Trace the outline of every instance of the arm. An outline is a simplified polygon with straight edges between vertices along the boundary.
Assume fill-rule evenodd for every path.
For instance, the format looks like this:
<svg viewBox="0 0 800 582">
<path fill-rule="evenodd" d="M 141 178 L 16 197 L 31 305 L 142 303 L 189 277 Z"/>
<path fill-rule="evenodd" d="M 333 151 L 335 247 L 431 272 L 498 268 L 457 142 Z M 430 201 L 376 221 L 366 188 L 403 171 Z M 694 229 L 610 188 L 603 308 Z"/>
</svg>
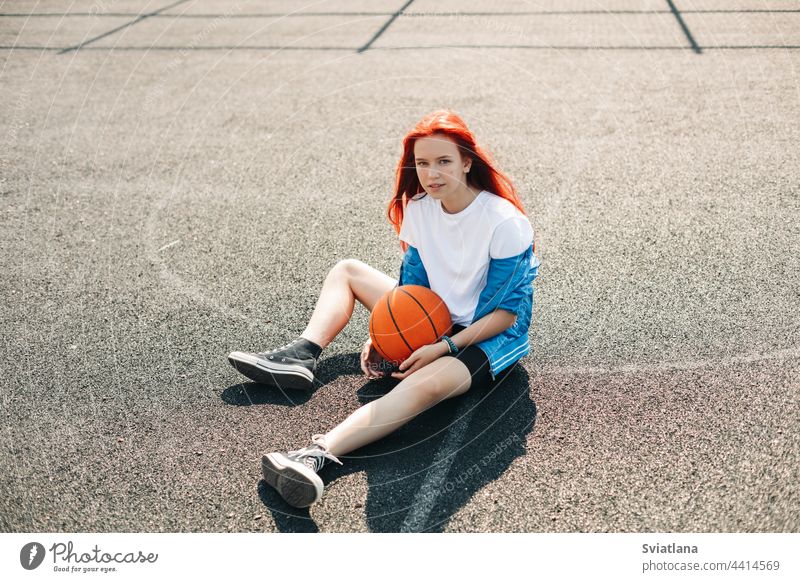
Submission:
<svg viewBox="0 0 800 582">
<path fill-rule="evenodd" d="M 535 258 L 529 246 L 523 252 L 517 255 L 500 259 L 491 259 L 487 275 L 486 285 L 480 295 L 473 324 L 497 311 L 503 311 L 514 316 L 519 316 L 523 300 L 532 293 L 531 285 L 536 275 L 536 269 L 531 267 Z M 517 322 L 512 321 L 512 325 Z M 462 331 L 466 332 L 468 328 Z"/>
<path fill-rule="evenodd" d="M 467 346 L 495 336 L 514 324 L 516 317 L 513 313 L 504 310 L 498 309 L 480 319 L 455 335 L 451 338 L 460 350 Z M 420 368 L 437 359 L 450 353 L 448 343 L 442 340 L 435 343 L 424 346 L 418 349 L 401 364 L 398 371 L 391 373 L 392 378 L 403 379 Z"/>
<path fill-rule="evenodd" d="M 509 328 L 515 323 L 516 315 L 508 311 L 501 309 L 497 309 L 471 324 L 460 332 L 451 337 L 456 346 L 459 350 L 495 336 Z M 437 344 L 443 346 L 444 351 L 442 355 L 449 354 L 449 348 L 446 342 L 442 341 Z"/>
</svg>

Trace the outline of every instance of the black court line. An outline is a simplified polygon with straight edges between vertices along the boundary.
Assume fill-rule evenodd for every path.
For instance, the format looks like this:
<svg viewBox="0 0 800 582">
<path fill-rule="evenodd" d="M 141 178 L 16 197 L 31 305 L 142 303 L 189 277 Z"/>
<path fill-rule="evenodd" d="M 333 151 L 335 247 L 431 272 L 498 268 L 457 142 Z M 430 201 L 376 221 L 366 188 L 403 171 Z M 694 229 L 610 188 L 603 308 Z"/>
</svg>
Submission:
<svg viewBox="0 0 800 582">
<path fill-rule="evenodd" d="M 438 45 L 434 46 L 381 47 L 377 47 L 371 50 L 410 50 L 433 49 L 523 49 L 546 50 L 583 50 L 587 51 L 598 50 L 618 50 L 622 51 L 629 50 L 674 50 L 679 51 L 694 50 L 693 47 L 681 46 L 647 46 L 643 47 L 631 46 L 607 46 L 597 45 L 593 46 L 571 45 Z M 718 49 L 727 50 L 744 49 L 751 50 L 788 49 L 795 50 L 800 49 L 800 45 L 706 45 L 702 50 Z"/>
<path fill-rule="evenodd" d="M 571 11 L 549 11 L 497 12 L 404 12 L 400 17 L 442 17 L 465 16 L 504 16 L 508 17 L 525 16 L 569 15 L 608 15 L 631 14 L 671 14 L 673 10 L 585 10 Z M 287 13 L 238 13 L 234 14 L 214 13 L 192 14 L 158 14 L 154 13 L 148 16 L 159 18 L 194 18 L 198 19 L 227 17 L 232 18 L 273 17 L 281 17 L 286 18 L 312 16 L 318 17 L 343 16 L 395 16 L 393 12 L 299 12 Z M 48 13 L 0 13 L 0 17 L 87 17 L 91 16 L 102 17 L 138 17 L 141 13 L 125 13 L 111 12 L 105 13 L 79 12 L 64 13 L 50 12 Z M 681 14 L 728 14 L 751 13 L 800 13 L 800 9 L 682 9 Z"/>
<path fill-rule="evenodd" d="M 417 12 L 406 12 L 403 16 L 475 16 L 508 16 L 512 17 L 530 15 L 544 16 L 549 15 L 605 15 L 628 14 L 670 14 L 672 10 L 639 10 L 630 9 L 626 10 L 569 10 L 535 11 L 505 12 L 501 13 L 493 12 L 454 12 L 450 13 L 442 12 L 433 13 Z M 683 9 L 681 13 L 799 13 L 800 9 Z"/>
<path fill-rule="evenodd" d="M 672 12 L 675 16 L 677 20 L 688 40 L 693 50 L 697 54 L 702 54 L 702 50 L 697 43 L 686 25 L 680 13 L 674 4 L 672 0 L 666 0 Z"/>
<path fill-rule="evenodd" d="M 136 19 L 132 21 L 117 27 L 105 33 L 83 42 L 78 45 L 61 50 L 58 54 L 63 54 L 81 49 L 85 46 L 135 24 L 143 20 L 188 1 L 189 0 L 178 0 L 171 4 L 150 13 L 139 15 Z"/>
<path fill-rule="evenodd" d="M 356 52 L 361 53 L 369 49 L 370 47 L 381 35 L 389 26 L 414 0 L 408 0 L 398 11 L 394 13 L 391 17 L 373 37 L 363 46 L 359 48 Z"/>
<path fill-rule="evenodd" d="M 630 51 L 686 51 L 695 49 L 685 46 L 649 46 L 645 47 L 623 46 L 540 45 L 437 45 L 431 46 L 376 47 L 371 49 L 388 51 L 399 50 L 471 49 L 492 49 L 569 50 L 582 51 L 605 50 Z M 358 49 L 351 47 L 318 47 L 250 45 L 220 45 L 218 46 L 134 46 L 86 47 L 81 50 L 88 51 L 179 51 L 194 52 L 223 50 L 228 51 L 290 51 L 353 51 Z M 702 51 L 717 50 L 800 50 L 800 45 L 705 45 Z M 0 46 L 0 50 L 66 51 L 61 47 L 27 46 Z"/>
</svg>

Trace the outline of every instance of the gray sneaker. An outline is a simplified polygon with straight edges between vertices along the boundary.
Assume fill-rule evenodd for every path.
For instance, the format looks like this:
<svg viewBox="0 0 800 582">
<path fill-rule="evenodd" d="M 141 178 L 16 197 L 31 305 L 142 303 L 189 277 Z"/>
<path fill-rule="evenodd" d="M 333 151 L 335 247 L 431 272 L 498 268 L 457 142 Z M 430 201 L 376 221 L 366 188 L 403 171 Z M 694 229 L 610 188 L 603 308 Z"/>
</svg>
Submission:
<svg viewBox="0 0 800 582">
<path fill-rule="evenodd" d="M 309 446 L 296 451 L 291 451 L 285 454 L 277 452 L 265 454 L 262 458 L 262 471 L 264 479 L 269 485 L 275 489 L 288 504 L 298 508 L 308 507 L 321 498 L 324 488 L 322 480 L 316 473 L 328 462 L 332 461 L 342 465 L 339 459 L 329 453 L 324 442 L 324 435 L 319 434 L 312 437 L 313 444 Z"/>
<path fill-rule="evenodd" d="M 255 382 L 279 387 L 285 389 L 296 389 L 308 391 L 312 389 L 314 384 L 314 372 L 318 361 L 313 355 L 298 349 L 295 345 L 301 340 L 297 339 L 292 342 L 280 348 L 267 352 L 257 353 L 234 351 L 227 356 L 231 365 L 244 375 Z"/>
</svg>

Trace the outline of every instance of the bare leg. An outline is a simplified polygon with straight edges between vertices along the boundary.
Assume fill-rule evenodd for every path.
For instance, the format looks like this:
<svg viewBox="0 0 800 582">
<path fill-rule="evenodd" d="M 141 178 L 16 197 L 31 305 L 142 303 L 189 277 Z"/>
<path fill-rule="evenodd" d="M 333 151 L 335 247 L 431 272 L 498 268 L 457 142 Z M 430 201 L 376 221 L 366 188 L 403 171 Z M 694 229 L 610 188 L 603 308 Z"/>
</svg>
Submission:
<svg viewBox="0 0 800 582">
<path fill-rule="evenodd" d="M 336 456 L 343 455 L 383 437 L 400 427 L 425 410 L 443 400 L 465 393 L 471 385 L 471 378 L 468 368 L 461 361 L 449 356 L 444 356 L 420 369 L 400 382 L 392 391 L 379 399 L 363 406 L 325 435 L 325 442 L 330 453 Z"/>
<path fill-rule="evenodd" d="M 468 390 L 472 381 L 468 368 L 464 363 L 450 356 L 444 356 L 425 366 L 404 379 L 387 395 L 358 409 L 326 435 L 313 435 L 311 446 L 286 454 L 275 452 L 262 456 L 262 473 L 267 484 L 276 489 L 286 502 L 296 507 L 306 507 L 320 499 L 325 485 L 317 473 L 326 460 L 337 461 L 336 455 L 342 455 L 381 438 L 398 428 L 426 409 L 445 399 L 462 394 Z M 395 280 L 358 261 L 348 260 L 338 263 L 326 278 L 311 320 L 301 336 L 324 347 L 340 332 L 350 319 L 356 298 L 371 311 L 380 297 L 396 285 Z"/>
<path fill-rule="evenodd" d="M 311 318 L 305 330 L 301 333 L 301 337 L 313 342 L 324 348 L 337 336 L 351 319 L 356 298 L 371 312 L 375 304 L 382 295 L 390 290 L 397 284 L 396 280 L 360 261 L 353 259 L 346 259 L 337 263 L 327 275 Z"/>
</svg>

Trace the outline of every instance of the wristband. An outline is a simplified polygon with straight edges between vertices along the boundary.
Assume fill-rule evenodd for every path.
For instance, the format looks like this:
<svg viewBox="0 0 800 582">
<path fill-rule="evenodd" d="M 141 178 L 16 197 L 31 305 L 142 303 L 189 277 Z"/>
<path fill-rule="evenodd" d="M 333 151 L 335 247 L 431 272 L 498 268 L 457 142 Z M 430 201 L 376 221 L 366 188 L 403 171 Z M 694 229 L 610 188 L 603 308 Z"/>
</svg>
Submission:
<svg viewBox="0 0 800 582">
<path fill-rule="evenodd" d="M 453 354 L 457 354 L 459 350 L 458 349 L 458 348 L 450 337 L 443 335 L 442 337 L 442 341 L 444 341 L 448 344 L 450 352 L 448 353 Z"/>
</svg>

